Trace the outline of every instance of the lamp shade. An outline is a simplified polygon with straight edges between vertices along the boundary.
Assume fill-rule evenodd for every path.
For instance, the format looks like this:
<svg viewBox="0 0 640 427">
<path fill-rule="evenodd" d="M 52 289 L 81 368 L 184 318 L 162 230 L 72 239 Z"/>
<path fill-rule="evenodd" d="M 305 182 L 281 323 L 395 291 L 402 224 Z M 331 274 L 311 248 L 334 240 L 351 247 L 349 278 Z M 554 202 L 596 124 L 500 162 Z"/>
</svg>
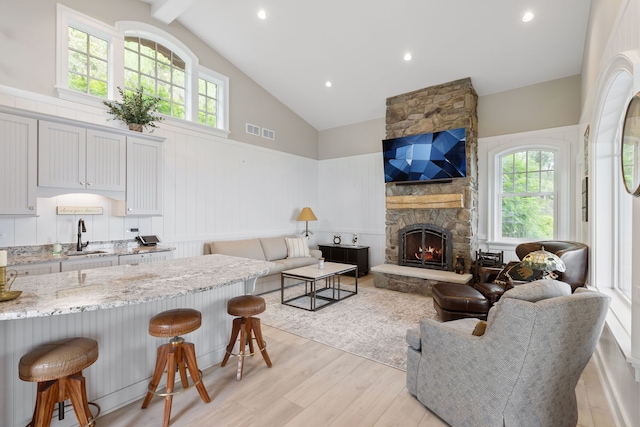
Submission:
<svg viewBox="0 0 640 427">
<path fill-rule="evenodd" d="M 543 246 L 540 250 L 534 251 L 526 255 L 522 260 L 521 264 L 533 270 L 541 270 L 547 272 L 556 271 L 563 272 L 567 269 L 564 263 L 557 255 L 545 250 Z"/>
<path fill-rule="evenodd" d="M 304 207 L 297 218 L 297 221 L 315 221 L 318 219 L 317 218 L 313 212 L 310 207 Z"/>
</svg>

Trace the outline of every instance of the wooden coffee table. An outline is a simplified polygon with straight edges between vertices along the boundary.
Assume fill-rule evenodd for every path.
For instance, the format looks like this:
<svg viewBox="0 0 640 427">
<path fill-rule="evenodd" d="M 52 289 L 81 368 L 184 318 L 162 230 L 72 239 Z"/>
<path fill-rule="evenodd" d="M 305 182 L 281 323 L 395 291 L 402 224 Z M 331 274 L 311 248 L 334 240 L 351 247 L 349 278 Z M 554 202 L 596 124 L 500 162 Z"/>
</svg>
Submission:
<svg viewBox="0 0 640 427">
<path fill-rule="evenodd" d="M 328 306 L 341 300 L 357 294 L 358 271 L 356 265 L 328 262 L 324 262 L 324 269 L 319 269 L 316 264 L 284 271 L 281 274 L 281 302 L 282 304 L 311 311 L 315 311 L 321 308 Z M 304 282 L 304 293 L 296 295 L 285 300 L 285 279 L 290 279 Z M 341 275 L 353 271 L 355 279 L 355 290 L 341 289 Z M 319 288 L 316 283 L 324 278 L 324 286 Z"/>
</svg>

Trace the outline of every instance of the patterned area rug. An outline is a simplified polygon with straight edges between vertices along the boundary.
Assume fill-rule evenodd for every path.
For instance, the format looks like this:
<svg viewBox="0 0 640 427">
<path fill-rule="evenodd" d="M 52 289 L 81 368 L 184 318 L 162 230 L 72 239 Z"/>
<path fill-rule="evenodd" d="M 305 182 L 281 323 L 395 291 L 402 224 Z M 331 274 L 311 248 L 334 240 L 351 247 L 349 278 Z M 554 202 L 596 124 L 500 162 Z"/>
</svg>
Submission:
<svg viewBox="0 0 640 427">
<path fill-rule="evenodd" d="M 314 312 L 280 304 L 281 295 L 279 291 L 263 295 L 267 304 L 267 310 L 259 316 L 264 324 L 394 367 L 406 371 L 406 345 L 405 337 L 407 329 L 416 327 L 420 319 L 425 317 L 439 319 L 433 307 L 432 298 L 423 296 L 373 288 L 359 288 L 357 294 Z M 287 294 L 300 293 L 301 286 L 287 288 Z M 348 286 L 342 286 L 347 289 L 354 289 Z"/>
</svg>

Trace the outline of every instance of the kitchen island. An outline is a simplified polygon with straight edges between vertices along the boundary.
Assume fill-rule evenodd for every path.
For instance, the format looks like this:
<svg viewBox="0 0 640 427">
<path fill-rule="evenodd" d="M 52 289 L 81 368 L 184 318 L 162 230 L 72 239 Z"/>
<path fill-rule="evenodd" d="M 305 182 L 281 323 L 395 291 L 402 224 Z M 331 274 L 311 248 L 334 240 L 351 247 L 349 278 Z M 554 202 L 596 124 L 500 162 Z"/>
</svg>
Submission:
<svg viewBox="0 0 640 427">
<path fill-rule="evenodd" d="M 273 265 L 268 262 L 221 255 L 208 255 L 198 257 L 177 259 L 149 264 L 127 265 L 17 278 L 11 289 L 23 292 L 16 300 L 0 303 L 0 376 L 2 397 L 0 401 L 0 426 L 21 427 L 29 423 L 35 402 L 35 384 L 24 382 L 18 379 L 18 360 L 37 344 L 73 336 L 83 336 L 95 339 L 99 344 L 99 357 L 96 363 L 86 370 L 88 399 L 101 405 L 104 414 L 144 396 L 154 366 L 157 347 L 166 341 L 148 335 L 148 322 L 151 317 L 164 310 L 183 307 L 193 308 L 202 312 L 202 327 L 184 338 L 195 343 L 199 367 L 203 369 L 218 363 L 222 360 L 231 328 L 232 318 L 226 314 L 226 303 L 230 298 L 250 292 L 256 278 L 267 273 Z M 76 424 L 75 415 L 68 413 L 63 422 L 57 422 L 56 427 Z"/>
</svg>

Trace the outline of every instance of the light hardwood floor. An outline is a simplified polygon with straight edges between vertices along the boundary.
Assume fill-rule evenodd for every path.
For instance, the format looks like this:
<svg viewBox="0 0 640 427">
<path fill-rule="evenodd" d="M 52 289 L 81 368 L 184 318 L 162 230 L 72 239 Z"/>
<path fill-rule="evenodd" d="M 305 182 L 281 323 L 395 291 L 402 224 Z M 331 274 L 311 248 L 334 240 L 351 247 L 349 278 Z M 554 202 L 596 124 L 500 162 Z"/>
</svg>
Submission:
<svg viewBox="0 0 640 427">
<path fill-rule="evenodd" d="M 433 427 L 448 426 L 418 402 L 405 388 L 405 372 L 268 326 L 262 325 L 273 367 L 268 369 L 259 354 L 246 360 L 243 380 L 235 380 L 236 365 L 233 359 L 224 369 L 217 365 L 204 371 L 205 385 L 212 400 L 209 404 L 204 404 L 194 388 L 174 396 L 171 423 L 171 427 L 190 426 L 245 426 L 268 427 L 278 426 L 333 427 L 374 426 Z M 579 412 L 579 427 L 616 427 L 603 392 L 595 362 L 591 360 L 584 372 L 576 389 Z M 163 400 L 156 397 L 147 409 L 140 410 L 141 399 L 114 412 L 100 416 L 97 421 L 98 426 L 120 427 L 139 426 L 162 426 Z M 360 281 L 361 286 L 373 286 L 369 276 Z"/>
</svg>

